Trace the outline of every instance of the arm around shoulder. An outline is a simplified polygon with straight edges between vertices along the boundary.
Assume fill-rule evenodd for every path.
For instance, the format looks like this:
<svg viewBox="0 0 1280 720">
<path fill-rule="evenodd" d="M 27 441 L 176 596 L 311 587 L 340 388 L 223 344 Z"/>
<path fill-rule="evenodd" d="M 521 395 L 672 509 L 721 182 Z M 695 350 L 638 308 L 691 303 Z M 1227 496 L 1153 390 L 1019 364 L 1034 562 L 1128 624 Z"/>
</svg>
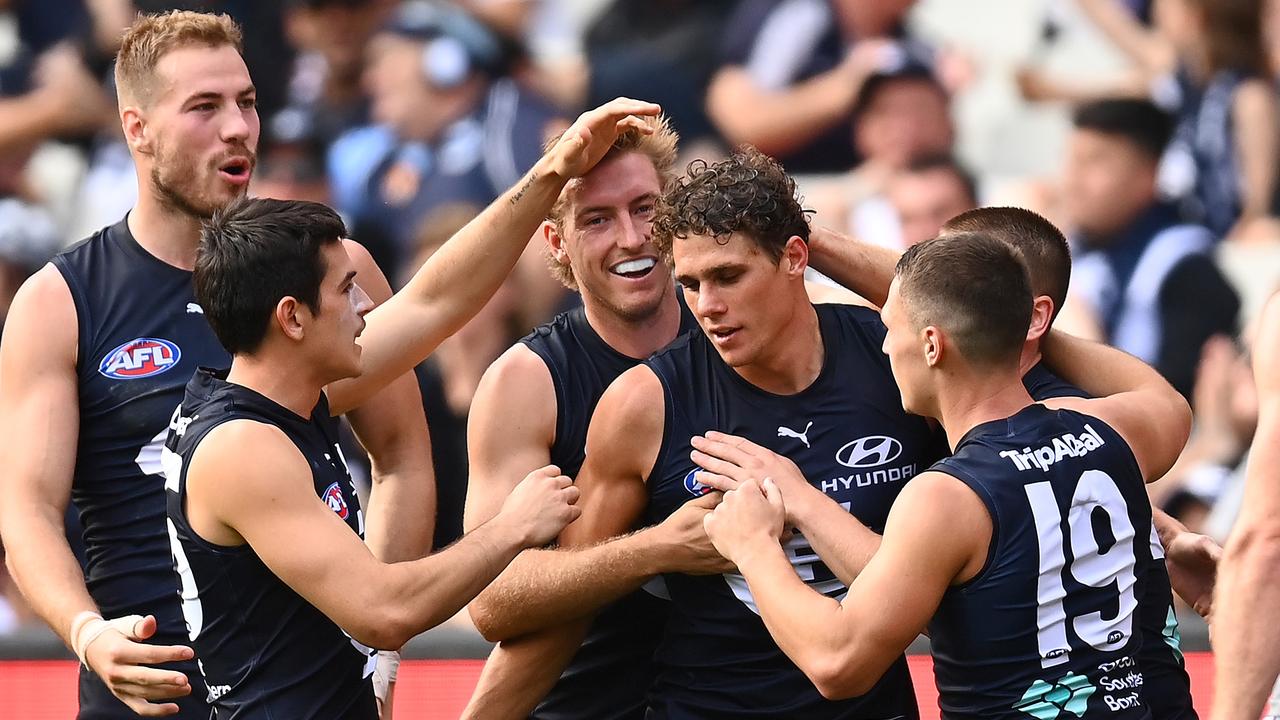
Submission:
<svg viewBox="0 0 1280 720">
<path fill-rule="evenodd" d="M 1042 352 L 1047 364 L 1063 378 L 1094 396 L 1090 399 L 1060 398 L 1045 402 L 1048 407 L 1071 409 L 1096 416 L 1113 427 L 1128 443 L 1146 480 L 1152 482 L 1164 475 L 1177 460 L 1190 434 L 1192 417 L 1189 403 L 1158 372 L 1137 358 L 1103 344 L 1086 341 L 1057 331 L 1050 331 L 1042 342 Z"/>
</svg>

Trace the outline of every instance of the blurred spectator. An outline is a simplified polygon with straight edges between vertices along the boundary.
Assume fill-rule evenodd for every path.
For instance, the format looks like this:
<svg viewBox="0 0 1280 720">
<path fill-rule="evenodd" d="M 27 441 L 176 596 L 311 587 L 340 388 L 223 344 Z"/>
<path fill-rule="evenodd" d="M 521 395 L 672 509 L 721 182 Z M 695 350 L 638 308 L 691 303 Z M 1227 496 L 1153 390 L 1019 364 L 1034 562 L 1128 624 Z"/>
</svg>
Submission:
<svg viewBox="0 0 1280 720">
<path fill-rule="evenodd" d="M 1241 481 L 1242 461 L 1256 429 L 1258 412 L 1256 388 L 1247 358 L 1237 347 L 1234 339 L 1216 335 L 1206 342 L 1199 366 L 1192 404 L 1195 414 L 1194 433 L 1177 463 L 1162 480 L 1151 487 L 1153 499 L 1190 528 L 1225 539 L 1225 532 L 1208 521 L 1212 510 Z"/>
<path fill-rule="evenodd" d="M 1086 104 L 1076 112 L 1065 168 L 1063 198 L 1077 252 L 1072 281 L 1074 294 L 1092 308 L 1101 323 L 1104 335 L 1111 344 L 1152 364 L 1181 392 L 1190 398 L 1203 346 L 1213 334 L 1235 335 L 1240 302 L 1212 258 L 1213 234 L 1206 228 L 1181 222 L 1176 207 L 1157 199 L 1156 179 L 1159 160 L 1172 132 L 1172 119 L 1148 101 L 1119 99 Z"/>
<path fill-rule="evenodd" d="M 1231 235 L 1239 226 L 1274 213 L 1277 188 L 1277 163 L 1280 159 L 1280 111 L 1263 36 L 1262 24 L 1264 0 L 1159 0 L 1156 17 L 1172 16 L 1160 23 L 1179 56 L 1173 103 L 1180 119 L 1172 150 L 1174 159 L 1185 158 L 1184 165 L 1193 169 L 1193 182 L 1187 212 L 1203 221 L 1219 238 Z"/>
<path fill-rule="evenodd" d="M 977 191 L 974 178 L 950 155 L 925 156 L 913 163 L 889 181 L 886 196 L 896 216 L 899 244 L 904 248 L 934 237 L 946 221 L 978 206 Z"/>
<path fill-rule="evenodd" d="M 790 173 L 839 172 L 853 166 L 858 158 L 848 131 L 864 85 L 878 69 L 902 63 L 902 55 L 927 56 L 929 51 L 906 38 L 904 19 L 914 0 L 792 0 L 780 3 L 773 0 L 745 0 L 725 29 L 724 65 L 713 76 L 707 95 L 707 113 L 730 144 L 749 143 L 782 161 Z"/>
<path fill-rule="evenodd" d="M 737 4 L 734 0 L 652 0 L 648 2 L 614 0 L 587 30 L 584 40 L 589 77 L 582 106 L 594 107 L 618 96 L 642 98 L 660 104 L 685 144 L 716 133 L 704 109 L 704 99 L 711 76 L 720 64 L 719 42 L 725 25 Z"/>
<path fill-rule="evenodd" d="M 305 134 L 325 148 L 345 131 L 368 122 L 368 103 L 361 82 L 367 48 L 370 39 L 394 8 L 394 0 L 287 0 L 284 19 L 286 36 L 298 51 L 288 85 L 286 107 L 273 117 L 267 130 L 269 136 L 296 137 Z"/>
<path fill-rule="evenodd" d="M 854 109 L 851 132 L 854 145 L 863 161 L 834 184 L 828 183 L 812 196 L 813 205 L 821 221 L 836 228 L 842 228 L 868 241 L 892 247 L 906 247 L 894 208 L 886 194 L 893 181 L 917 163 L 935 164 L 940 159 L 949 158 L 955 134 L 950 114 L 949 96 L 928 65 L 908 56 L 900 56 L 896 62 L 873 72 L 861 88 Z M 956 180 L 968 174 L 949 160 L 954 167 Z M 962 210 L 975 206 L 969 203 Z"/>
<path fill-rule="evenodd" d="M 1171 194 L 1184 198 L 1183 215 L 1208 227 L 1218 238 L 1243 234 L 1248 225 L 1275 212 L 1277 197 L 1277 162 L 1280 158 L 1280 115 L 1264 31 L 1265 0 L 1155 0 L 1153 10 L 1154 28 L 1148 28 L 1117 0 L 1076 0 L 1097 25 L 1137 64 L 1133 73 L 1110 81 L 1062 82 L 1028 70 L 1019 77 L 1024 95 L 1033 100 L 1050 99 L 1084 100 L 1118 95 L 1148 97 L 1177 113 L 1177 131 L 1167 157 L 1162 183 Z"/>
<path fill-rule="evenodd" d="M 398 7 L 389 25 L 372 40 L 365 78 L 372 102 L 372 117 L 378 125 L 356 129 L 342 136 L 330 149 L 328 167 L 335 204 L 350 218 L 353 231 L 393 276 L 412 245 L 414 229 L 433 209 L 456 201 L 483 206 L 519 179 L 540 155 L 544 137 L 557 122 L 557 114 L 507 76 L 514 53 L 495 32 L 455 7 L 408 1 Z"/>
</svg>

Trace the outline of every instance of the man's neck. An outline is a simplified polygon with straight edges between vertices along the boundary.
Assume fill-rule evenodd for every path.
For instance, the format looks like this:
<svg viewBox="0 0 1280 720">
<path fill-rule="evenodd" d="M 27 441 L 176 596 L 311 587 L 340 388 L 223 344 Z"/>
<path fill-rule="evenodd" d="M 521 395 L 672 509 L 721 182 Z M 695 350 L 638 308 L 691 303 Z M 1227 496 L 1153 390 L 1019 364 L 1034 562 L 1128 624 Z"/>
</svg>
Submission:
<svg viewBox="0 0 1280 720">
<path fill-rule="evenodd" d="M 1039 346 L 1039 340 L 1034 341 L 1029 341 L 1024 344 L 1019 364 L 1019 375 L 1024 376 L 1041 361 L 1042 357 Z"/>
<path fill-rule="evenodd" d="M 983 423 L 1010 417 L 1031 404 L 1032 400 L 1023 385 L 1017 370 L 1011 368 L 1006 370 L 978 372 L 972 369 L 947 373 L 939 384 L 936 418 L 942 423 L 951 447 L 956 448 L 963 437 L 975 427 Z"/>
<path fill-rule="evenodd" d="M 602 308 L 584 298 L 584 309 L 588 323 L 604 342 L 618 352 L 633 359 L 642 360 L 657 352 L 672 342 L 678 334 L 681 323 L 681 312 L 674 285 L 665 294 L 658 309 L 651 316 L 635 321 L 630 321 L 609 310 Z"/>
<path fill-rule="evenodd" d="M 757 360 L 747 365 L 733 368 L 740 376 L 760 389 L 779 395 L 790 395 L 798 393 L 812 385 L 822 371 L 825 359 L 825 346 L 816 311 L 806 298 L 803 303 L 796 302 L 796 313 L 791 322 L 784 325 L 784 331 L 770 342 Z"/>
<path fill-rule="evenodd" d="M 128 216 L 129 229 L 135 240 L 149 253 L 167 264 L 189 271 L 194 268 L 201 228 L 201 219 L 180 211 L 159 200 L 148 183 L 142 182 L 139 188 L 139 200 Z"/>
<path fill-rule="evenodd" d="M 235 355 L 226 381 L 251 389 L 303 418 L 309 418 L 318 401 L 325 383 L 308 377 L 308 373 L 300 372 L 295 362 L 284 362 L 282 358 L 276 358 L 267 353 L 259 355 Z"/>
</svg>

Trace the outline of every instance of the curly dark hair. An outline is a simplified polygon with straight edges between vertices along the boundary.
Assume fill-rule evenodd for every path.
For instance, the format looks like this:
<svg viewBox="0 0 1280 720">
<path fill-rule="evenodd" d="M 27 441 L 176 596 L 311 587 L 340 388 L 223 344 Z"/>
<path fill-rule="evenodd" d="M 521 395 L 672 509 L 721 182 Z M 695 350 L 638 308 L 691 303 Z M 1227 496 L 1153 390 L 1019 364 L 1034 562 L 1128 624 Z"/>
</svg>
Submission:
<svg viewBox="0 0 1280 720">
<path fill-rule="evenodd" d="M 776 161 L 750 146 L 744 146 L 726 160 L 713 164 L 699 159 L 689 163 L 685 176 L 670 182 L 657 204 L 652 228 L 652 239 L 658 251 L 668 263 L 672 263 L 672 246 L 675 238 L 684 239 L 691 235 L 710 236 L 724 243 L 733 232 L 745 234 L 775 261 L 781 258 L 787 242 L 794 235 L 808 242 L 809 224 L 793 180 Z"/>
</svg>

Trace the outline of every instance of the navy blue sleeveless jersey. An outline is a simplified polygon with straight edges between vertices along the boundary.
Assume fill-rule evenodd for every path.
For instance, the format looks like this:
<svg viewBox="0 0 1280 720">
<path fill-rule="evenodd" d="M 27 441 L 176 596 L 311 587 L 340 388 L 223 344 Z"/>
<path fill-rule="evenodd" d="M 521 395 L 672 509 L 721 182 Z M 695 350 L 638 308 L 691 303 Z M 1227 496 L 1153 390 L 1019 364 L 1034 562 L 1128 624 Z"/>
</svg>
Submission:
<svg viewBox="0 0 1280 720">
<path fill-rule="evenodd" d="M 1137 615 L 1142 634 L 1139 658 L 1144 680 L 1143 695 L 1154 718 L 1161 720 L 1199 720 L 1193 704 L 1189 680 L 1180 646 L 1180 636 L 1173 604 L 1173 595 L 1160 541 L 1153 525 L 1149 540 L 1151 559 L 1147 566 L 1145 587 L 1139 599 Z M 1038 363 L 1022 379 L 1031 397 L 1038 401 L 1061 397 L 1089 397 L 1086 392 L 1054 375 L 1042 363 Z"/>
<path fill-rule="evenodd" d="M 149 642 L 160 644 L 187 644 L 164 523 L 165 503 L 160 456 L 169 421 L 183 396 L 183 388 L 198 365 L 226 366 L 231 360 L 211 330 L 194 298 L 190 272 L 166 264 L 140 247 L 123 220 L 58 255 L 51 261 L 70 288 L 78 320 L 77 366 L 79 413 L 79 437 L 71 497 L 79 511 L 86 551 L 86 585 L 104 617 L 155 614 L 159 631 Z M 86 720 L 138 717 L 108 691 L 95 674 L 81 668 L 79 717 Z M 194 692 L 179 702 L 182 718 L 208 718 L 209 711 L 194 661 L 166 666 L 187 673 Z"/>
<path fill-rule="evenodd" d="M 647 695 L 656 674 L 653 657 L 668 616 L 668 602 L 640 589 L 609 606 L 597 616 L 581 646 L 559 680 L 531 716 L 538 720 L 641 720 L 645 713 Z M 542 359 L 551 374 L 557 405 L 555 436 L 549 460 L 572 478 L 582 467 L 588 424 L 601 395 L 614 379 L 641 361 L 616 352 L 591 327 L 582 306 L 565 312 L 535 330 L 521 341 Z M 681 333 L 698 332 L 697 325 L 681 299 Z"/>
<path fill-rule="evenodd" d="M 754 387 L 726 365 L 702 332 L 688 335 L 646 362 L 663 385 L 666 409 L 664 439 L 649 482 L 648 522 L 658 522 L 707 489 L 695 480 L 689 439 L 712 429 L 743 436 L 794 461 L 809 481 L 878 533 L 882 531 L 891 505 L 906 481 L 941 455 L 939 436 L 923 418 L 906 415 L 881 346 L 886 331 L 875 311 L 853 306 L 816 305 L 825 354 L 822 371 L 809 387 L 795 395 L 779 396 Z M 826 701 L 776 644 L 760 618 L 743 576 L 736 574 L 696 577 L 676 574 L 665 576 L 672 603 L 672 617 L 658 657 L 662 668 L 651 699 L 656 718 L 792 718 L 804 720 L 919 717 L 905 658 L 899 658 L 870 693 L 850 700 Z M 813 588 L 830 597 L 843 597 L 847 590 L 798 533 L 784 546 L 798 574 Z"/>
<path fill-rule="evenodd" d="M 272 718 L 377 720 L 371 676 L 376 655 L 346 635 L 336 624 L 272 573 L 250 546 L 220 546 L 203 539 L 189 526 L 186 510 L 186 471 L 201 441 L 215 428 L 229 421 L 247 420 L 275 426 L 287 435 L 310 465 L 315 493 L 361 538 L 364 522 L 355 488 L 338 445 L 338 425 L 323 394 L 309 418 L 303 418 L 250 389 L 223 380 L 224 374 L 201 368 L 191 380 L 181 407 L 173 418 L 164 453 L 169 538 L 182 592 L 182 611 L 208 690 L 208 700 L 219 720 L 251 720 Z"/>
<path fill-rule="evenodd" d="M 1152 717 L 1142 697 L 1144 676 L 1138 657 L 1141 635 L 1136 613 L 1150 557 L 1148 542 L 1151 514 L 1142 475 L 1128 445 L 1112 428 L 1096 418 L 1069 410 L 1052 410 L 1034 403 L 1011 417 L 978 425 L 965 435 L 953 455 L 930 468 L 961 480 L 982 500 L 992 519 L 992 536 L 987 564 L 971 581 L 948 590 L 929 626 L 942 716 L 949 719 L 1018 720 L 1067 717 L 1143 720 Z"/>
</svg>

